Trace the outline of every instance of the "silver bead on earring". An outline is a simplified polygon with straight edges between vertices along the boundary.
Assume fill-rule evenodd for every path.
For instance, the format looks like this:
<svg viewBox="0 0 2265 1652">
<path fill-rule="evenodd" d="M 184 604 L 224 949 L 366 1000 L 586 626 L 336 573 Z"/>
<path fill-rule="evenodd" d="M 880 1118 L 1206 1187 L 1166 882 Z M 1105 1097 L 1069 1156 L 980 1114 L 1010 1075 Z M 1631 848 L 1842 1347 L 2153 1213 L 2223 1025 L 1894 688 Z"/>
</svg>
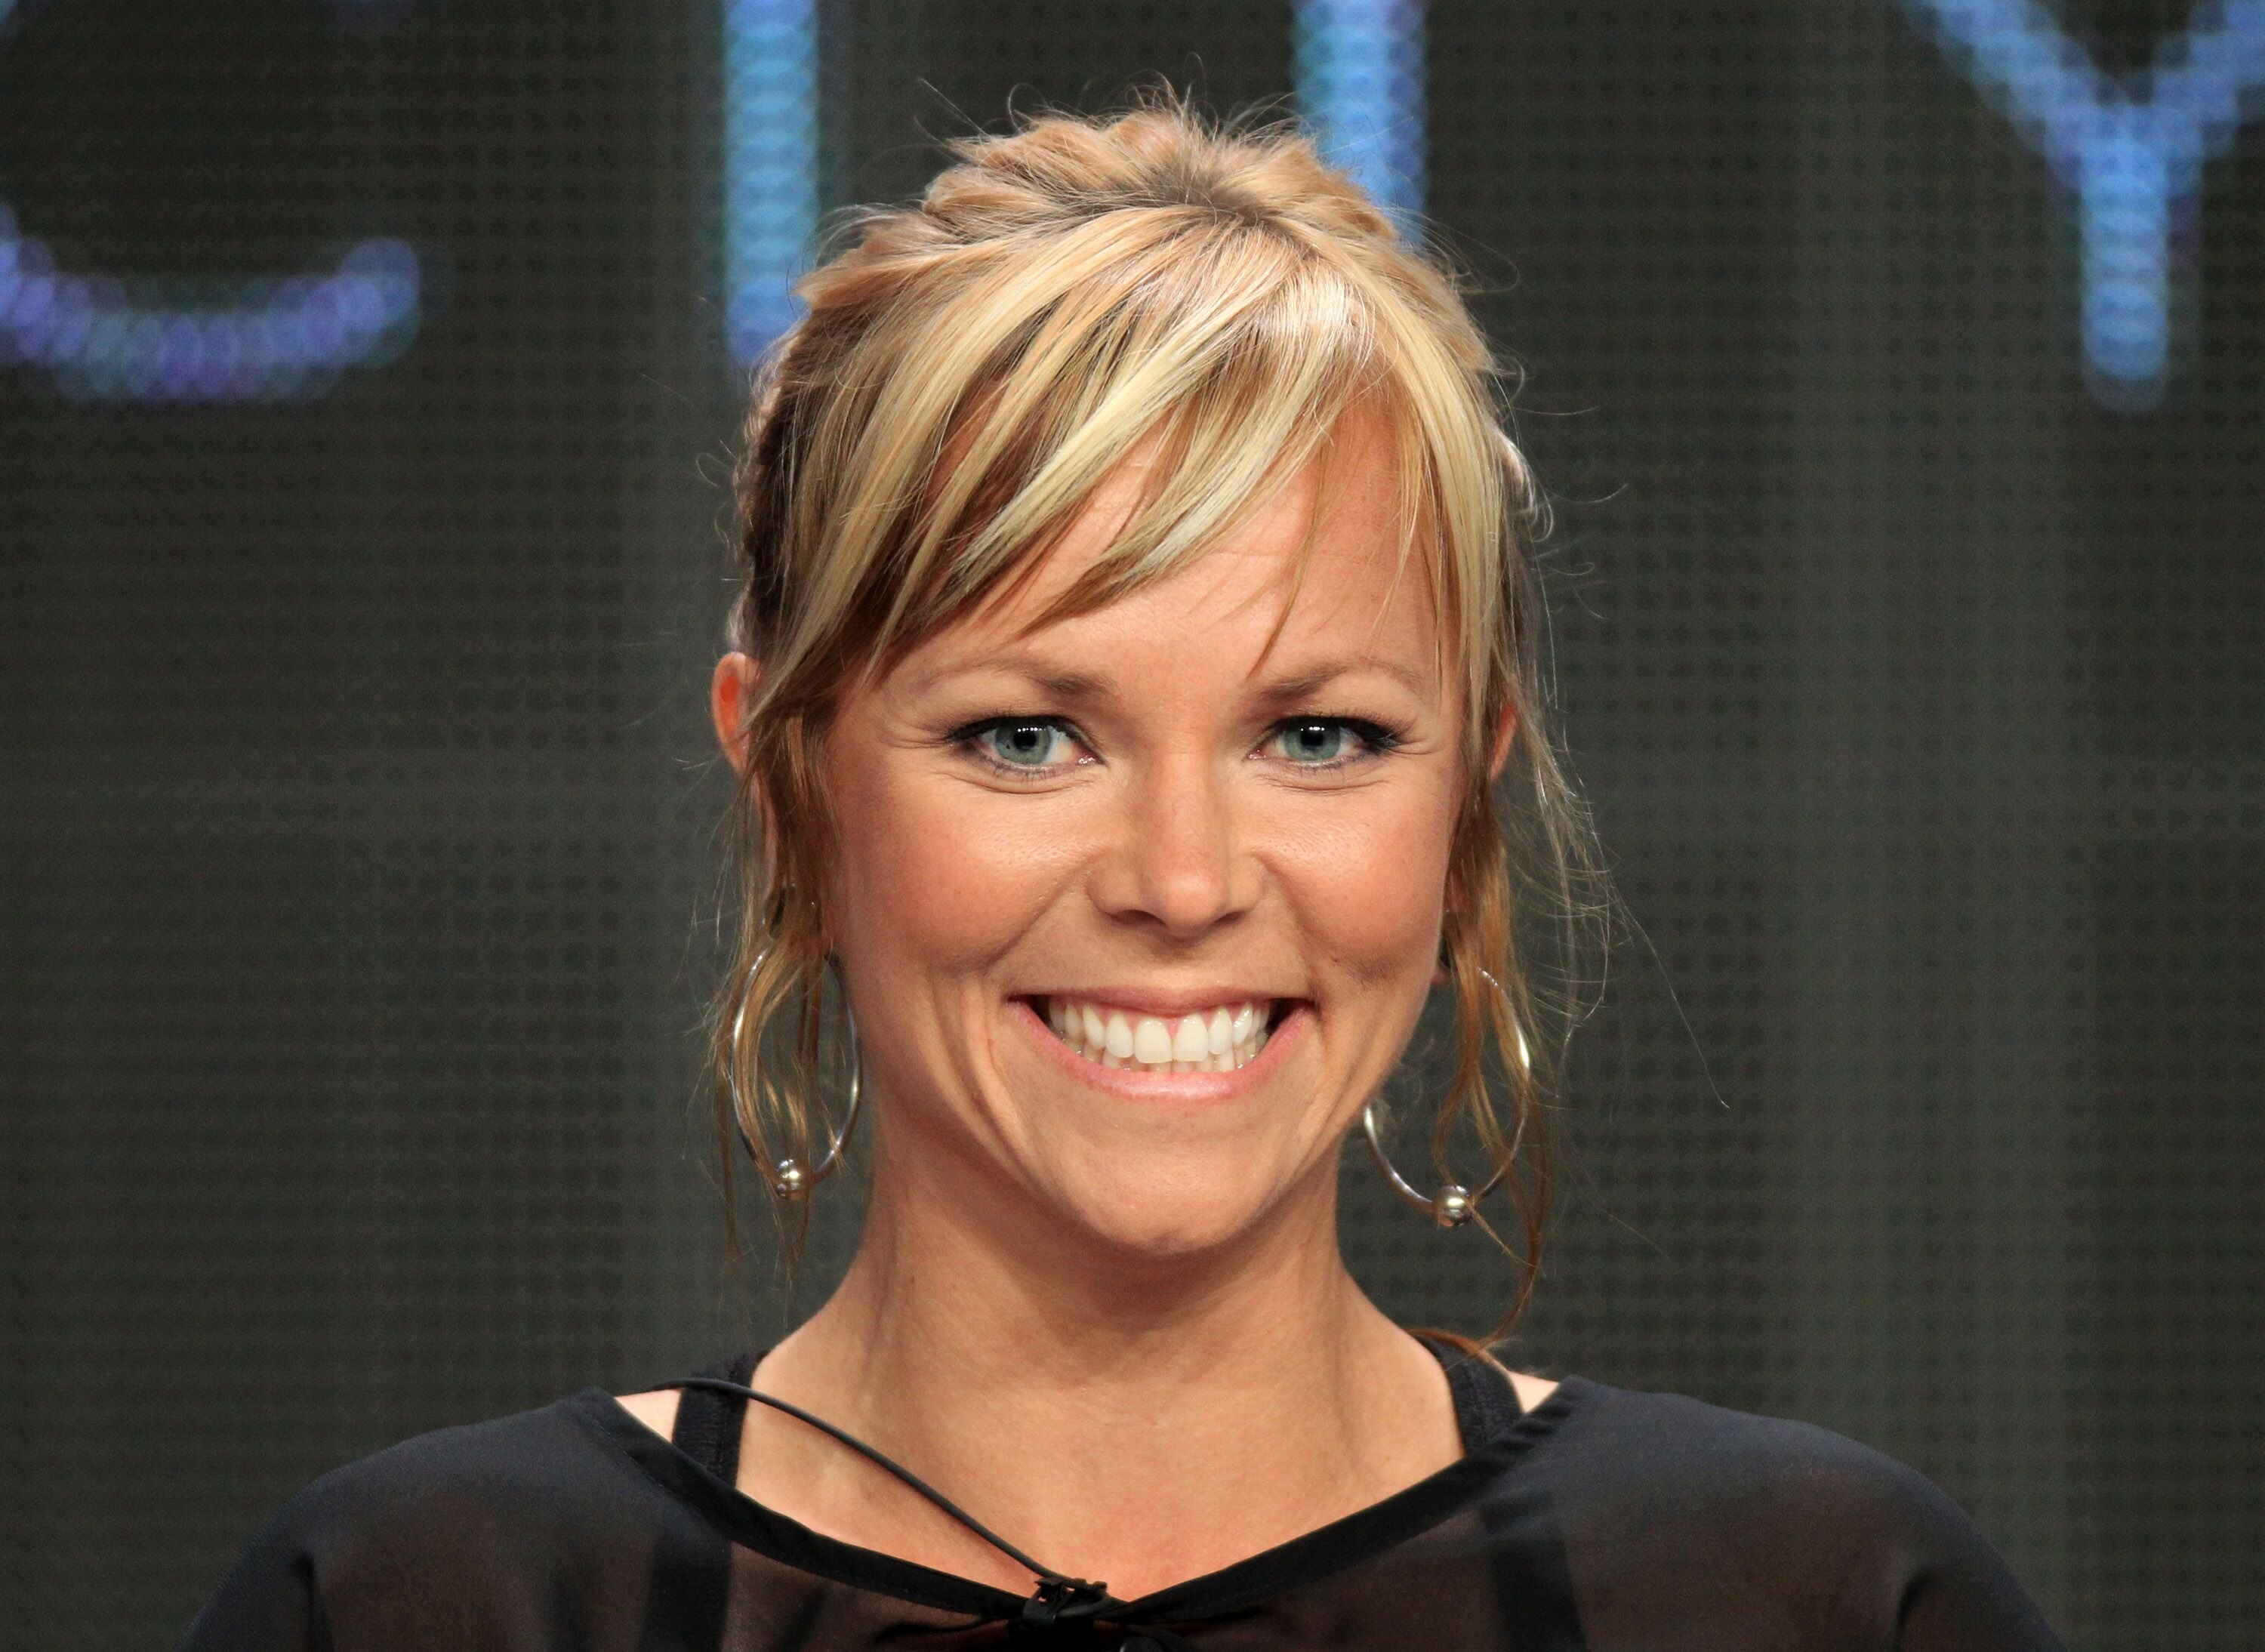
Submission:
<svg viewBox="0 0 2265 1652">
<path fill-rule="evenodd" d="M 1372 1101 L 1363 1109 L 1362 1120 L 1365 1137 L 1375 1161 L 1391 1189 L 1410 1205 L 1429 1216 L 1441 1229 L 1451 1229 L 1468 1224 L 1475 1215 L 1477 1204 L 1496 1190 L 1504 1180 L 1522 1143 L 1525 1120 L 1521 1117 L 1508 1155 L 1482 1185 L 1475 1190 L 1452 1182 L 1441 1187 L 1436 1194 L 1426 1197 L 1395 1168 L 1382 1144 L 1375 1103 Z M 1497 979 L 1482 968 L 1480 975 L 1507 999 Z M 1526 1045 L 1522 1029 L 1518 1035 L 1519 1059 L 1526 1060 Z"/>
<path fill-rule="evenodd" d="M 1362 1111 L 1364 1131 L 1371 1153 L 1389 1185 L 1404 1201 L 1426 1214 L 1441 1228 L 1453 1228 L 1468 1223 L 1474 1215 L 1476 1203 L 1496 1190 L 1507 1175 L 1507 1161 L 1475 1191 L 1455 1183 L 1445 1184 L 1435 1196 L 1426 1197 L 1407 1181 L 1392 1163 L 1381 1143 L 1374 1103 L 1370 1103 Z"/>
<path fill-rule="evenodd" d="M 849 1038 L 849 1077 L 847 1105 L 840 1126 L 830 1132 L 826 1147 L 814 1164 L 807 1168 L 791 1157 L 764 1163 L 758 1144 L 749 1136 L 749 1148 L 761 1164 L 775 1194 L 784 1201 L 804 1197 L 839 1167 L 844 1146 L 855 1125 L 862 1096 L 862 1059 L 854 1018 L 844 1008 Z M 735 1058 L 741 1043 L 747 999 L 755 974 L 767 960 L 770 950 L 767 945 L 753 962 L 740 987 L 732 1022 L 732 1049 Z M 743 1136 L 747 1136 L 747 1110 L 737 1081 L 736 1059 L 726 1066 L 727 1083 Z"/>
</svg>

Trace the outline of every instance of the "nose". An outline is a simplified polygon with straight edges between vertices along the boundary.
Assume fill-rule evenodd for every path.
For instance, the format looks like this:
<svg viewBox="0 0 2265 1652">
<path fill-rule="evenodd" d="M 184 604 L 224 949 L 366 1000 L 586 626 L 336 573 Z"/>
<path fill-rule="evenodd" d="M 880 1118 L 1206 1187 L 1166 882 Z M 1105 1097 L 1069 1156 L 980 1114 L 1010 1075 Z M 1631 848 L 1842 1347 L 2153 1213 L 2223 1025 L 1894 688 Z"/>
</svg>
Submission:
<svg viewBox="0 0 2265 1652">
<path fill-rule="evenodd" d="M 1235 818 L 1231 778 L 1220 771 L 1216 758 L 1191 753 L 1151 761 L 1128 788 L 1111 849 L 1096 867 L 1089 886 L 1096 904 L 1111 917 L 1147 925 L 1176 937 L 1195 937 L 1247 909 L 1256 899 L 1260 869 L 1245 849 Z"/>
</svg>

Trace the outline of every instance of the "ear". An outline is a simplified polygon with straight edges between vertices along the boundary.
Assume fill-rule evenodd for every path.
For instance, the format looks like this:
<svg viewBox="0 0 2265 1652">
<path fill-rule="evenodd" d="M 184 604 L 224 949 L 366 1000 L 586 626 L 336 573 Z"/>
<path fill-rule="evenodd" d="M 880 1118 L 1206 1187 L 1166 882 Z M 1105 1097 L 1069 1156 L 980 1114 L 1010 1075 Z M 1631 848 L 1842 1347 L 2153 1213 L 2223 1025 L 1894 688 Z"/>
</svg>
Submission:
<svg viewBox="0 0 2265 1652">
<path fill-rule="evenodd" d="M 710 680 L 710 713 L 720 746 L 738 775 L 745 777 L 748 759 L 746 730 L 747 714 L 760 685 L 762 669 L 761 662 L 747 653 L 734 651 L 725 654 L 718 661 Z M 754 804 L 761 814 L 764 886 L 768 888 L 775 878 L 776 847 L 768 798 L 758 790 Z"/>
<path fill-rule="evenodd" d="M 725 654 L 717 663 L 711 680 L 710 696 L 711 717 L 720 746 L 736 771 L 744 775 L 747 759 L 745 731 L 747 713 L 761 680 L 761 666 L 753 656 L 735 651 Z"/>
<path fill-rule="evenodd" d="M 1504 708 L 1495 732 L 1489 758 L 1488 776 L 1489 782 L 1498 778 L 1506 762 L 1518 727 L 1518 710 L 1514 705 Z M 1441 954 L 1431 977 L 1431 984 L 1435 986 L 1448 985 L 1453 979 L 1446 948 L 1443 941 Z"/>
<path fill-rule="evenodd" d="M 1489 761 L 1489 781 L 1497 779 L 1506 763 L 1518 731 L 1519 719 L 1515 704 L 1505 708 L 1497 728 Z"/>
</svg>

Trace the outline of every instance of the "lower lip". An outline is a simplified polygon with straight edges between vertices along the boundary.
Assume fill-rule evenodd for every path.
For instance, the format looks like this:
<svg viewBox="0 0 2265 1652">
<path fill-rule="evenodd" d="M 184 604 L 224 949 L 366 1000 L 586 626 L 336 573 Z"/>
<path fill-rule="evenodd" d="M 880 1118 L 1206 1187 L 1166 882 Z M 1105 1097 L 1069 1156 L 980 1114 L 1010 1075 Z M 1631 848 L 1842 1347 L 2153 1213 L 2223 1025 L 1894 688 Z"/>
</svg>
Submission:
<svg viewBox="0 0 2265 1652">
<path fill-rule="evenodd" d="M 1169 1073 L 1107 1067 L 1076 1052 L 1054 1034 L 1028 1000 L 1015 1000 L 1016 1017 L 1063 1072 L 1085 1084 L 1129 1100 L 1154 1103 L 1219 1103 L 1235 1100 L 1265 1081 L 1293 1046 L 1303 1040 L 1313 1015 L 1311 1005 L 1297 1002 L 1270 1030 L 1266 1044 L 1256 1058 L 1242 1067 L 1226 1073 Z"/>
</svg>

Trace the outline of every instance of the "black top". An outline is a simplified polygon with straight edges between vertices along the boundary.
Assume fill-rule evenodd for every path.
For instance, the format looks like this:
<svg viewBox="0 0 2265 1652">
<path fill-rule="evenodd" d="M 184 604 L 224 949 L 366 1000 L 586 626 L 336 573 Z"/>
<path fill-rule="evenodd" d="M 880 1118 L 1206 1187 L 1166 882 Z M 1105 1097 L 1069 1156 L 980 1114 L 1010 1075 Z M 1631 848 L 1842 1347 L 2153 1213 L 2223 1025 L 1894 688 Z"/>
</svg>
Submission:
<svg viewBox="0 0 2265 1652">
<path fill-rule="evenodd" d="M 1023 1597 L 817 1534 L 735 1489 L 742 1399 L 712 1389 L 684 1389 L 672 1441 L 662 1439 L 595 1386 L 534 1411 L 420 1436 L 324 1475 L 288 1503 L 244 1554 L 187 1634 L 183 1652 L 858 1652 L 888 1646 L 946 1652 L 1019 1646 L 1225 1652 L 1357 1649 L 1832 1652 L 2052 1652 L 2061 1645 L 1973 1524 L 1922 1475 L 1827 1430 L 1569 1378 L 1529 1415 L 1497 1367 L 1441 1343 L 1428 1343 L 1446 1365 L 1466 1455 L 1384 1501 L 1244 1561 L 1132 1602 L 1102 1599 L 1035 1629 Z M 743 1384 L 755 1362 L 745 1355 L 707 1373 Z"/>
</svg>

